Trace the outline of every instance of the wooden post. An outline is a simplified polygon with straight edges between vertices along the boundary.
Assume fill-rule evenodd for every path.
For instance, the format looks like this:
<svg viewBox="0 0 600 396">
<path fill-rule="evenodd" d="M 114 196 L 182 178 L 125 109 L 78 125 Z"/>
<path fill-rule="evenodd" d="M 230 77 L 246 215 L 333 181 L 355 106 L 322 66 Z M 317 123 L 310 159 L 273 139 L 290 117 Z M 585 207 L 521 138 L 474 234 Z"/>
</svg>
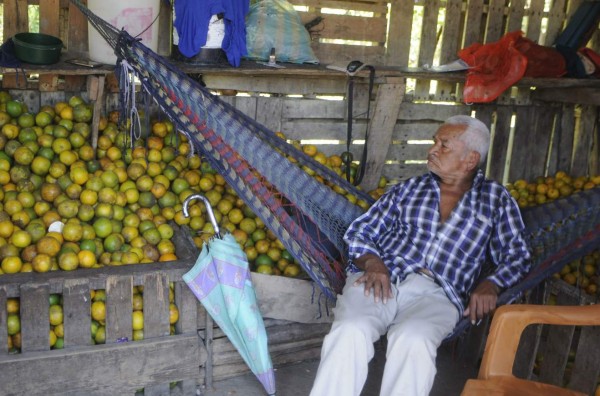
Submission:
<svg viewBox="0 0 600 396">
<path fill-rule="evenodd" d="M 7 295 L 4 289 L 0 288 L 0 357 L 8 355 L 8 343 L 7 320 Z"/>
<path fill-rule="evenodd" d="M 20 298 L 20 306 L 22 345 L 21 352 L 45 351 L 50 349 L 49 340 L 49 324 L 48 320 L 49 316 L 49 284 L 36 285 L 26 284 L 21 287 Z"/>
<path fill-rule="evenodd" d="M 168 336 L 170 332 L 169 315 L 169 284 L 167 274 L 160 272 L 155 272 L 144 275 L 144 282 L 143 302 L 144 310 L 144 339 L 156 338 L 161 337 Z M 169 383 L 161 383 L 161 384 L 149 386 L 144 389 L 144 395 L 148 396 L 153 395 L 169 395 Z"/>
<path fill-rule="evenodd" d="M 369 139 L 367 151 L 367 162 L 361 166 L 365 166 L 364 176 L 361 186 L 364 191 L 371 191 L 377 187 L 383 168 L 387 154 L 387 149 L 390 144 L 404 95 L 406 82 L 403 78 L 386 78 L 385 83 L 379 85 L 373 115 L 370 121 L 369 130 Z"/>
<path fill-rule="evenodd" d="M 91 345 L 92 341 L 90 335 L 89 324 L 91 323 L 90 300 L 90 292 L 89 281 L 86 279 L 68 279 L 64 281 L 63 292 L 64 328 L 64 344 L 66 348 L 77 346 L 84 346 Z"/>
<path fill-rule="evenodd" d="M 410 42 L 414 2 L 411 0 L 392 0 L 389 21 L 389 35 L 390 39 L 387 44 L 387 50 L 385 58 L 385 64 L 388 65 L 408 66 L 409 55 L 410 51 Z"/>
<path fill-rule="evenodd" d="M 87 57 L 88 55 L 88 21 L 86 16 L 79 10 L 75 4 L 69 2 L 69 19 L 68 17 L 69 28 L 67 40 L 67 48 L 70 54 L 74 56 Z M 65 75 L 65 91 L 70 91 L 70 88 L 84 85 L 85 80 L 85 76 L 69 75 Z M 87 0 L 81 0 L 83 5 L 87 5 Z"/>
<path fill-rule="evenodd" d="M 39 8 L 40 22 L 40 32 L 58 37 L 60 33 L 59 30 L 60 23 L 59 22 L 60 7 L 59 0 L 46 0 L 40 2 Z M 55 74 L 41 74 L 39 77 L 39 91 L 56 91 L 58 86 L 58 76 Z"/>
<path fill-rule="evenodd" d="M 133 282 L 132 277 L 127 277 L 109 276 L 106 281 L 106 344 L 124 341 L 128 341 L 132 334 L 132 304 Z"/>
<path fill-rule="evenodd" d="M 197 333 L 197 319 L 198 305 L 200 305 L 188 286 L 184 282 L 180 281 L 175 283 L 174 287 L 175 299 L 175 303 L 179 310 L 179 319 L 175 325 L 176 334 Z M 191 394 L 195 394 L 198 380 L 185 380 L 178 384 L 184 395 Z M 200 365 L 206 365 L 206 355 L 202 354 L 200 358 Z M 201 339 L 198 337 L 198 343 L 201 344 Z M 200 377 L 200 371 L 198 371 L 198 377 Z"/>
<path fill-rule="evenodd" d="M 3 34 L 5 40 L 20 32 L 28 32 L 28 7 L 27 0 L 4 0 L 4 5 L 3 18 L 4 30 Z M 8 74 L 4 73 L 3 78 L 2 85 L 4 89 L 16 88 L 25 89 L 27 86 L 27 77 L 21 73 L 17 75 L 13 73 Z"/>
<path fill-rule="evenodd" d="M 92 146 L 96 151 L 97 145 L 100 119 L 103 106 L 104 93 L 105 79 L 105 75 L 93 75 L 88 77 L 88 93 L 90 102 L 93 104 L 93 113 L 91 133 L 92 139 Z"/>
</svg>

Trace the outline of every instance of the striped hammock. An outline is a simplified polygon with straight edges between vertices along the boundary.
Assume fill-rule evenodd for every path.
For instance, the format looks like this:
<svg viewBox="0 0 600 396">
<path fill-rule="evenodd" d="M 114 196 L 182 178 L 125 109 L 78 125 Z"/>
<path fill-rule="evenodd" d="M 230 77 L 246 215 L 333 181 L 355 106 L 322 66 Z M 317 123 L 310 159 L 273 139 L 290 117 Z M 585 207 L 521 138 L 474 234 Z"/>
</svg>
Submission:
<svg viewBox="0 0 600 396">
<path fill-rule="evenodd" d="M 344 267 L 347 257 L 342 235 L 352 221 L 364 212 L 362 208 L 338 194 L 328 185 L 340 187 L 372 205 L 373 199 L 324 166 L 283 140 L 274 133 L 212 94 L 197 82 L 179 70 L 166 59 L 156 54 L 123 30 L 118 30 L 91 12 L 77 0 L 71 0 L 85 14 L 89 21 L 114 49 L 118 59 L 137 75 L 143 87 L 174 123 L 176 127 L 227 181 L 245 202 L 275 234 L 327 297 L 333 299 L 341 290 L 345 281 Z M 500 304 L 510 303 L 575 258 L 581 257 L 599 246 L 600 234 L 600 187 L 575 194 L 573 196 L 523 210 L 528 238 L 535 254 L 531 273 L 520 283 L 504 291 L 499 298 Z M 299 165 L 309 168 L 326 180 L 325 184 L 308 175 Z M 454 334 L 468 326 L 468 321 L 464 320 L 459 323 Z"/>
</svg>

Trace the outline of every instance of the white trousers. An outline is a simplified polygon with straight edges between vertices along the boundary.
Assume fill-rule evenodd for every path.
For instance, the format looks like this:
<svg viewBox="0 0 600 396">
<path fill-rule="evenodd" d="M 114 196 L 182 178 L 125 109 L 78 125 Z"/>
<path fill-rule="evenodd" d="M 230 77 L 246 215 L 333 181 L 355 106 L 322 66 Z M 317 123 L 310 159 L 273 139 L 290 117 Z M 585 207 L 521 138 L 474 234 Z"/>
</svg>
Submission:
<svg viewBox="0 0 600 396">
<path fill-rule="evenodd" d="M 380 396 L 404 395 L 409 396 L 429 395 L 436 372 L 435 362 L 438 348 L 443 340 L 453 329 L 459 318 L 458 310 L 449 300 L 441 287 L 429 278 L 418 274 L 410 274 L 404 281 L 392 286 L 393 296 L 385 305 L 381 301 L 375 304 L 372 292 L 367 299 L 364 295 L 364 285 L 354 286 L 354 282 L 361 274 L 350 274 L 334 309 L 335 318 L 330 333 L 324 338 L 320 363 L 310 396 L 359 396 L 367 378 L 369 361 L 374 357 L 374 342 L 387 332 L 386 364 L 383 375 Z"/>
</svg>

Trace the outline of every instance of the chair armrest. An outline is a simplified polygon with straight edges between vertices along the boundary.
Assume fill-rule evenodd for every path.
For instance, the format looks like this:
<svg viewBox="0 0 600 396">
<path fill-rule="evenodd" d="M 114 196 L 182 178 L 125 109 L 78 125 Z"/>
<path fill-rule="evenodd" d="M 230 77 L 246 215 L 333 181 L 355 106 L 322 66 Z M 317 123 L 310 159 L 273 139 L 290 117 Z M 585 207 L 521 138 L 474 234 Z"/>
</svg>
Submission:
<svg viewBox="0 0 600 396">
<path fill-rule="evenodd" d="M 600 325 L 600 305 L 574 306 L 560 306 L 516 304 L 502 306 L 497 309 L 494 315 L 479 372 L 478 378 L 486 379 L 498 376 L 512 376 L 512 368 L 522 332 L 528 325 L 535 324 L 570 325 L 580 326 L 593 325 Z"/>
</svg>

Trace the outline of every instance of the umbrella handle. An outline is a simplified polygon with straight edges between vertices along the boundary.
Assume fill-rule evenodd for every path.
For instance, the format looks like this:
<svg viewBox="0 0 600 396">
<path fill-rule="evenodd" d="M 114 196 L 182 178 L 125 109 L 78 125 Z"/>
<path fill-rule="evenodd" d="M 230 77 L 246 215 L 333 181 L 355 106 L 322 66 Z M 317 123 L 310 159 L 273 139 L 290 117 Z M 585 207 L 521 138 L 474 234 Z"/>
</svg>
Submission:
<svg viewBox="0 0 600 396">
<path fill-rule="evenodd" d="M 199 193 L 195 193 L 187 197 L 184 201 L 182 207 L 183 214 L 187 219 L 189 216 L 189 212 L 188 208 L 191 201 L 195 199 L 201 199 L 204 203 L 206 207 L 209 218 L 213 227 L 215 231 L 215 235 L 220 239 L 221 237 L 220 230 L 218 224 L 214 215 L 214 212 L 211 205 L 209 200 L 203 195 Z"/>
</svg>

